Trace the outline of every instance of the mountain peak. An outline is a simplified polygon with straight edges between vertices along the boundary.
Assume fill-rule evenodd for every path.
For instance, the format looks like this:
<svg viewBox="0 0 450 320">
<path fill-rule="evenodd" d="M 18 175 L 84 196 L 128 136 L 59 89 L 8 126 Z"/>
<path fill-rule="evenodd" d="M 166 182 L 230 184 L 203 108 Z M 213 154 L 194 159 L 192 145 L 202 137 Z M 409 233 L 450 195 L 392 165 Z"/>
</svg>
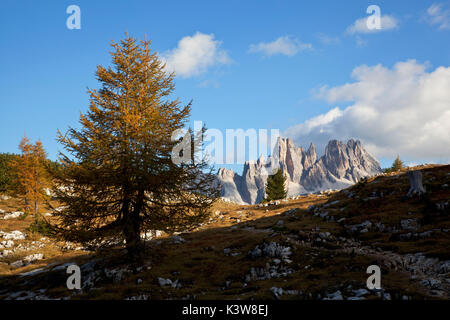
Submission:
<svg viewBox="0 0 450 320">
<path fill-rule="evenodd" d="M 265 159 L 263 155 L 261 154 L 257 161 L 258 166 L 259 165 L 264 163 L 265 161 Z"/>
<path fill-rule="evenodd" d="M 311 142 L 307 152 L 310 154 L 316 154 L 316 148 L 314 143 L 312 142 Z"/>
<path fill-rule="evenodd" d="M 346 144 L 338 140 L 330 140 L 327 145 L 323 156 L 317 159 L 316 146 L 312 142 L 307 151 L 302 148 L 296 147 L 292 139 L 278 137 L 276 146 L 271 157 L 278 159 L 280 167 L 287 178 L 288 196 L 291 196 L 328 189 L 342 189 L 359 181 L 362 177 L 376 174 L 382 171 L 379 162 L 364 149 L 359 140 L 350 139 Z M 262 155 L 255 161 L 249 161 L 245 163 L 242 176 L 234 173 L 232 170 L 220 169 L 218 175 L 218 179 L 222 184 L 222 196 L 227 199 L 241 204 L 252 204 L 257 203 L 265 197 L 265 186 L 268 172 L 271 172 L 270 160 L 266 164 Z"/>
</svg>

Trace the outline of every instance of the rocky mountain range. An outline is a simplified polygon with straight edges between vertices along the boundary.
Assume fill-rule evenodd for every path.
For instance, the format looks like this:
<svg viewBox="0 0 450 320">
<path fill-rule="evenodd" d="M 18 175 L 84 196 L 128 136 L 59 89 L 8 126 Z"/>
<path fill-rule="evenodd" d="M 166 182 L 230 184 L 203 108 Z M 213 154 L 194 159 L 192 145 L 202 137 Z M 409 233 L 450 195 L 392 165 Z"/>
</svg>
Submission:
<svg viewBox="0 0 450 320">
<path fill-rule="evenodd" d="M 359 181 L 362 177 L 375 175 L 381 172 L 380 163 L 364 149 L 360 141 L 351 139 L 346 144 L 336 140 L 331 140 L 326 147 L 324 154 L 319 159 L 313 142 L 306 151 L 303 147 L 296 147 L 291 139 L 279 137 L 272 154 L 267 160 L 262 156 L 256 161 L 251 160 L 245 163 L 242 175 L 237 174 L 231 169 L 220 168 L 217 175 L 218 181 L 221 185 L 221 195 L 224 199 L 241 204 L 252 204 L 259 203 L 265 196 L 265 185 L 269 174 L 273 174 L 276 168 L 281 167 L 286 179 L 288 197 L 329 189 L 343 189 Z"/>
</svg>

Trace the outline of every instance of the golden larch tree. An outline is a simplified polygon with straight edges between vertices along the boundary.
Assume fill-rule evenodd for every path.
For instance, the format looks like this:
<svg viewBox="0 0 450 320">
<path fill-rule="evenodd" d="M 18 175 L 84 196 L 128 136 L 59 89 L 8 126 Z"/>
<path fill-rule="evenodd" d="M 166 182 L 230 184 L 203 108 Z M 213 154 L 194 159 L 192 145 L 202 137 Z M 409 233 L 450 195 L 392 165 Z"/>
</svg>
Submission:
<svg viewBox="0 0 450 320">
<path fill-rule="evenodd" d="M 47 156 L 41 141 L 39 140 L 33 145 L 26 136 L 22 138 L 18 148 L 21 150 L 21 155 L 10 162 L 10 167 L 13 171 L 17 179 L 15 187 L 16 188 L 15 192 L 19 195 L 23 197 L 26 211 L 28 212 L 33 211 L 35 215 L 39 215 L 39 209 L 41 204 L 46 201 L 48 197 L 46 191 L 50 184 L 50 180 L 48 172 L 46 168 Z"/>
<path fill-rule="evenodd" d="M 96 76 L 101 84 L 99 90 L 89 89 L 90 101 L 89 110 L 80 116 L 81 129 L 70 128 L 64 136 L 60 131 L 58 140 L 69 154 L 60 153 L 61 169 L 54 172 L 56 200 L 61 202 L 64 209 L 57 213 L 58 223 L 53 226 L 56 235 L 68 240 L 91 244 L 99 244 L 111 239 L 125 240 L 128 253 L 133 257 L 139 256 L 142 251 L 141 233 L 150 230 L 163 230 L 169 233 L 192 229 L 209 216 L 209 208 L 218 195 L 218 190 L 214 186 L 212 170 L 204 160 L 177 164 L 172 161 L 172 151 L 178 142 L 172 139 L 172 133 L 186 127 L 192 104 L 182 106 L 178 99 L 170 99 L 174 89 L 174 73 L 166 73 L 165 66 L 151 49 L 149 40 L 138 41 L 127 34 L 126 38 L 118 43 L 112 42 L 112 67 L 97 66 Z"/>
</svg>

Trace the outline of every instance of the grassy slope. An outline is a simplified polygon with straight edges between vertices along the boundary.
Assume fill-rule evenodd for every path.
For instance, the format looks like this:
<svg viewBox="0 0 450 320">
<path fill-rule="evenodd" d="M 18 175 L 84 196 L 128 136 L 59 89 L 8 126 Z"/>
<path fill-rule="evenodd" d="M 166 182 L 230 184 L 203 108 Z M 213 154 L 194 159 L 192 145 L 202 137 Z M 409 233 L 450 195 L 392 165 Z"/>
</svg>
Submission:
<svg viewBox="0 0 450 320">
<path fill-rule="evenodd" d="M 405 197 L 409 187 L 407 176 L 403 172 L 371 179 L 364 185 L 358 184 L 344 191 L 328 195 L 313 195 L 284 202 L 277 206 L 263 207 L 218 203 L 213 210 L 212 221 L 194 232 L 180 235 L 187 241 L 178 245 L 165 236 L 148 242 L 145 264 L 148 268 L 130 273 L 122 281 L 103 280 L 97 283 L 94 290 L 72 296 L 76 299 L 122 299 L 143 294 L 152 299 L 190 298 L 205 299 L 271 299 L 275 297 L 269 288 L 278 287 L 287 290 L 301 290 L 303 295 L 283 295 L 282 299 L 316 299 L 339 289 L 345 295 L 351 295 L 349 286 L 354 289 L 365 288 L 367 266 L 374 264 L 380 265 L 382 269 L 382 286 L 394 299 L 406 295 L 416 298 L 431 298 L 429 291 L 410 279 L 410 274 L 397 267 L 386 265 L 382 258 L 375 255 L 360 254 L 349 251 L 339 237 L 349 239 L 381 251 L 388 250 L 400 254 L 422 252 L 427 255 L 445 260 L 450 259 L 450 235 L 442 230 L 450 229 L 448 211 L 438 216 L 434 214 L 434 203 L 449 200 L 450 189 L 441 187 L 450 180 L 450 166 L 423 167 L 424 183 L 431 196 L 410 199 Z M 99 265 L 109 269 L 127 264 L 122 258 L 123 250 L 119 248 L 100 253 L 61 250 L 62 245 L 43 240 L 45 247 L 0 260 L 0 295 L 22 290 L 33 290 L 46 289 L 46 296 L 58 298 L 72 294 L 65 287 L 66 275 L 64 270 L 52 271 L 29 277 L 22 277 L 18 274 L 55 263 L 60 264 L 70 262 L 83 263 L 100 257 Z M 247 282 L 243 281 L 252 267 L 264 267 L 266 263 L 274 264 L 271 257 L 252 259 L 246 253 L 264 242 L 276 242 L 292 248 L 291 263 L 286 266 L 295 271 L 285 277 Z M 398 226 L 401 219 L 417 219 L 422 223 L 418 232 L 433 230 L 432 237 L 420 240 L 401 241 L 389 233 L 373 231 L 357 235 L 349 235 L 345 226 L 367 221 L 380 222 L 387 226 Z M 0 231 L 20 230 L 24 231 L 33 220 L 30 216 L 24 219 L 0 220 Z M 46 259 L 22 268 L 13 268 L 7 264 L 34 252 L 44 253 Z M 336 221 L 341 218 L 347 219 L 342 223 L 328 221 L 313 215 L 312 210 L 305 210 L 312 205 L 327 213 Z M 180 290 L 158 285 L 158 277 L 178 279 L 182 286 Z M 319 232 L 330 232 L 335 240 L 324 242 L 314 242 Z M 0 209 L 16 210 L 19 204 L 10 200 L 0 202 Z M 32 234 L 26 239 L 15 243 L 30 243 L 41 239 L 42 235 Z M 383 197 L 369 199 L 375 194 L 383 193 Z M 234 255 L 224 253 L 224 248 L 229 248 Z M 349 199 L 348 192 L 356 195 Z M 373 294 L 367 298 L 377 298 Z"/>
</svg>

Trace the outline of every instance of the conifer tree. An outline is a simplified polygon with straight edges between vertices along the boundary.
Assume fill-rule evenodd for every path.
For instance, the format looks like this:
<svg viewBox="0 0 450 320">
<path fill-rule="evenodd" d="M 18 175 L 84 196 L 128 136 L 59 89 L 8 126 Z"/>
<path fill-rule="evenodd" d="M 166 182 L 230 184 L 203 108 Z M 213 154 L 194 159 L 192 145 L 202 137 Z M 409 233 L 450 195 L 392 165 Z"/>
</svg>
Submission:
<svg viewBox="0 0 450 320">
<path fill-rule="evenodd" d="M 11 164 L 13 160 L 17 160 L 18 156 L 17 154 L 0 153 L 0 193 L 8 193 L 14 190 L 14 184 L 16 183 L 15 172 L 11 168 Z"/>
<path fill-rule="evenodd" d="M 397 171 L 401 170 L 404 166 L 404 165 L 403 161 L 399 158 L 399 156 L 398 154 L 392 165 L 392 171 Z"/>
<path fill-rule="evenodd" d="M 45 189 L 49 187 L 49 176 L 46 167 L 47 160 L 46 157 L 46 153 L 40 140 L 39 140 L 33 145 L 27 137 L 24 137 L 19 144 L 19 148 L 21 151 L 21 155 L 10 162 L 10 167 L 16 177 L 15 192 L 23 197 L 25 205 L 25 210 L 28 212 L 32 210 L 36 216 L 39 212 L 39 206 L 45 201 L 47 197 Z"/>
<path fill-rule="evenodd" d="M 98 66 L 96 74 L 101 86 L 98 90 L 89 89 L 90 105 L 88 112 L 80 116 L 81 130 L 70 128 L 65 136 L 59 133 L 59 141 L 70 154 L 60 154 L 61 169 L 54 172 L 57 185 L 55 189 L 56 197 L 65 207 L 56 215 L 60 221 L 53 227 L 55 234 L 67 240 L 92 243 L 98 243 L 108 239 L 118 239 L 125 240 L 128 253 L 133 258 L 138 258 L 142 250 L 141 233 L 150 230 L 162 230 L 169 233 L 192 229 L 209 216 L 209 208 L 218 195 L 218 190 L 214 186 L 214 176 L 208 173 L 209 166 L 202 160 L 176 164 L 171 160 L 171 153 L 178 141 L 173 141 L 171 137 L 174 131 L 184 128 L 191 110 L 191 102 L 183 107 L 179 101 L 170 99 L 174 89 L 174 74 L 165 72 L 165 66 L 150 48 L 149 40 L 138 41 L 127 34 L 125 39 L 117 43 L 112 43 L 112 67 Z"/>
<path fill-rule="evenodd" d="M 284 176 L 281 168 L 279 168 L 274 175 L 269 175 L 267 180 L 266 187 L 266 200 L 270 201 L 275 200 L 283 199 L 286 198 L 285 182 L 285 178 Z"/>
</svg>

